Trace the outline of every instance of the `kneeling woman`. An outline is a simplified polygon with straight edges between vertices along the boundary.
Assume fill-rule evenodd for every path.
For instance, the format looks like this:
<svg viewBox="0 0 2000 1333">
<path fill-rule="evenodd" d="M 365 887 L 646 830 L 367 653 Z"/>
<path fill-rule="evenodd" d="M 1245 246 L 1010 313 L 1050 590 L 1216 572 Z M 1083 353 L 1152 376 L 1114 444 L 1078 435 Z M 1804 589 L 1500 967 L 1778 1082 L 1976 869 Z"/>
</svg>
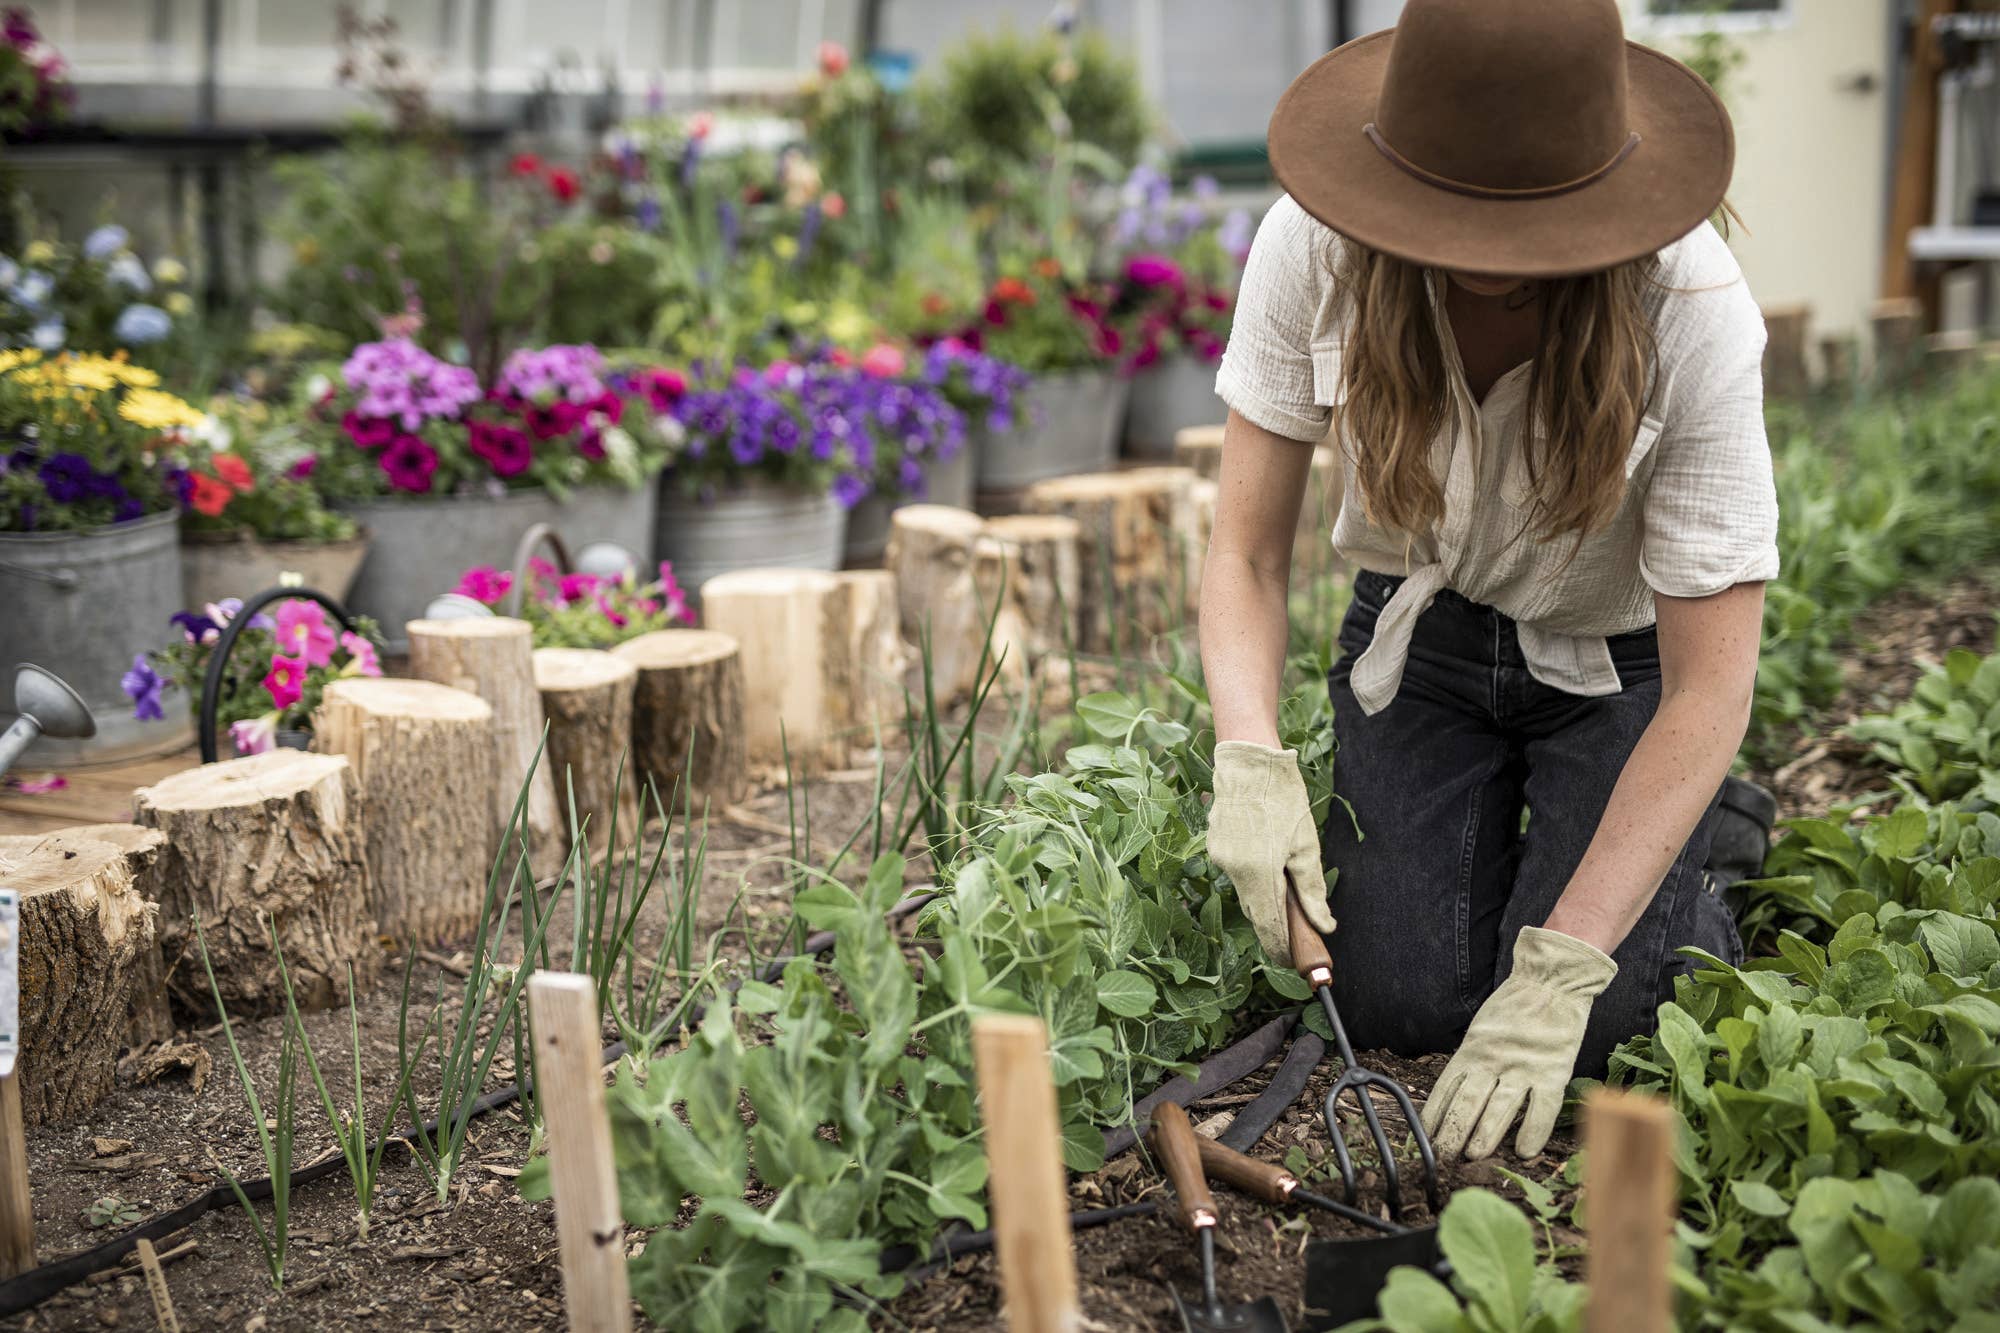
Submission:
<svg viewBox="0 0 2000 1333">
<path fill-rule="evenodd" d="M 1357 1048 L 1455 1052 L 1424 1112 L 1443 1154 L 1490 1155 L 1518 1121 L 1521 1154 L 1543 1148 L 1572 1074 L 1601 1074 L 1616 1043 L 1653 1027 L 1689 944 L 1734 961 L 1743 952 L 1731 916 L 1702 871 L 1719 792 L 1748 723 L 1766 581 L 1777 573 L 1776 506 L 1762 416 L 1762 317 L 1710 216 L 1721 206 L 1734 155 L 1728 116 L 1707 85 L 1678 62 L 1624 40 L 1615 0 L 1409 0 L 1397 29 L 1337 49 L 1299 77 L 1272 118 L 1270 157 L 1287 192 L 1260 226 L 1217 386 L 1230 411 L 1201 608 L 1202 647 L 1218 739 L 1208 845 L 1274 959 L 1288 960 L 1282 894 L 1293 887 L 1334 955 L 1336 996 Z M 1294 753 L 1276 748 L 1289 560 L 1312 449 L 1333 424 L 1347 482 L 1332 541 L 1357 573 L 1330 680 L 1337 750 L 1330 817 L 1315 830 Z"/>
</svg>

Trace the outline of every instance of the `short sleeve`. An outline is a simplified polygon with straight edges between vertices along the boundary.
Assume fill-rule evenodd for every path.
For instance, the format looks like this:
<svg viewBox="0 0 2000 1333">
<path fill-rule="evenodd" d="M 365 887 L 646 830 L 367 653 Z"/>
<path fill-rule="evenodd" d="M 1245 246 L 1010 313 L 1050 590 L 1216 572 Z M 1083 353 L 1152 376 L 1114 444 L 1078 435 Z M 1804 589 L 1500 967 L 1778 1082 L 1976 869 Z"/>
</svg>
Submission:
<svg viewBox="0 0 2000 1333">
<path fill-rule="evenodd" d="M 1711 596 L 1739 583 L 1771 580 L 1779 571 L 1778 512 L 1770 451 L 1764 424 L 1762 369 L 1765 332 L 1761 313 L 1739 276 L 1733 282 L 1678 294 L 1671 303 L 1679 307 L 1661 332 L 1661 400 L 1656 406 L 1662 425 L 1643 513 L 1641 575 L 1656 594 L 1688 598 Z"/>
<path fill-rule="evenodd" d="M 1326 435 L 1331 409 L 1315 401 L 1311 348 L 1326 276 L 1318 250 L 1324 229 L 1286 195 L 1269 209 L 1252 244 L 1234 309 L 1230 336 L 1216 381 L 1216 394 L 1231 408 L 1256 425 L 1283 437 L 1316 443 Z"/>
</svg>

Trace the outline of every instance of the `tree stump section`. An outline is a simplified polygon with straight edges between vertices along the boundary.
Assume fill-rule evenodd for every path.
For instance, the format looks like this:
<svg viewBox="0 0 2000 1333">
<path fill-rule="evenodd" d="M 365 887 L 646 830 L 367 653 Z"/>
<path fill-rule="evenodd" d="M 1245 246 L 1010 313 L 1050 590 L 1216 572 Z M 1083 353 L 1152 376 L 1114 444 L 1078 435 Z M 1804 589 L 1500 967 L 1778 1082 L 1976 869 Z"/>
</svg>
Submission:
<svg viewBox="0 0 2000 1333">
<path fill-rule="evenodd" d="M 1767 335 L 1763 364 L 1765 390 L 1769 396 L 1795 400 L 1805 397 L 1809 386 L 1806 358 L 1807 328 L 1810 317 L 1810 307 L 1803 304 L 1766 307 L 1763 312 Z"/>
<path fill-rule="evenodd" d="M 1840 391 L 1851 389 L 1857 377 L 1858 349 L 1857 340 L 1850 334 L 1824 336 L 1820 340 L 1820 347 L 1823 381 L 1829 390 Z"/>
<path fill-rule="evenodd" d="M 1926 318 L 1923 303 L 1913 297 L 1880 299 L 1871 306 L 1870 315 L 1874 344 L 1874 364 L 1877 377 L 1895 377 L 1912 371 L 1922 354 L 1922 338 L 1926 330 Z"/>
<path fill-rule="evenodd" d="M 612 655 L 637 669 L 631 740 L 638 780 L 651 785 L 672 818 L 685 802 L 698 815 L 706 805 L 719 810 L 740 800 L 749 789 L 744 666 L 736 639 L 710 629 L 668 629 L 645 634 L 615 646 Z M 648 795 L 640 817 L 655 813 Z"/>
<path fill-rule="evenodd" d="M 1067 690 L 1067 673 L 1053 670 L 1055 663 L 1065 661 L 1076 636 L 1076 608 L 1081 596 L 1080 530 L 1075 520 L 1059 515 L 1023 514 L 991 519 L 975 548 L 974 580 L 978 605 L 990 609 L 999 601 L 993 636 L 993 651 L 1008 682 L 1019 685 L 1040 671 L 1045 683 Z"/>
<path fill-rule="evenodd" d="M 198 918 L 218 987 L 232 1017 L 281 1014 L 286 1000 L 269 933 L 274 925 L 300 1008 L 328 1008 L 344 996 L 351 965 L 358 985 L 370 980 L 377 957 L 367 902 L 368 868 L 358 793 L 347 758 L 278 748 L 268 752 L 186 770 L 133 793 L 135 818 L 167 838 L 157 869 L 161 941 L 168 957 L 178 960 L 168 979 L 172 997 L 184 1010 L 212 1021 L 216 1017 L 192 921 Z"/>
<path fill-rule="evenodd" d="M 992 604 L 977 597 L 974 582 L 974 547 L 986 530 L 986 522 L 970 511 L 947 506 L 919 504 L 900 508 L 893 513 L 884 566 L 894 575 L 902 639 L 917 647 L 919 665 L 927 633 L 932 687 L 941 708 L 971 691 L 984 643 L 986 619 Z"/>
<path fill-rule="evenodd" d="M 1188 491 L 1195 472 L 1186 467 L 1147 467 L 1109 473 L 1083 474 L 1040 481 L 1028 490 L 1029 511 L 1075 518 L 1080 528 L 1079 649 L 1092 654 L 1143 652 L 1152 639 L 1178 626 L 1186 600 L 1186 549 L 1192 538 Z"/>
<path fill-rule="evenodd" d="M 128 853 L 111 842 L 59 833 L 41 836 L 0 838 L 0 879 L 20 894 L 19 990 L 20 1054 L 16 1070 L 26 1126 L 57 1122 L 79 1115 L 108 1093 L 115 1082 L 116 1060 L 127 1024 L 130 992 L 144 954 L 155 947 L 156 907 L 137 889 Z"/>
<path fill-rule="evenodd" d="M 124 1037 L 126 1047 L 134 1049 L 172 1038 L 175 1030 L 168 990 L 169 965 L 157 936 L 153 945 L 141 951 L 134 965 L 134 976 L 128 1004 L 128 1022 Z M 152 903 L 159 904 L 158 861 L 167 838 L 160 831 L 129 822 L 79 826 L 64 830 L 65 836 L 108 842 L 124 851 L 133 871 L 135 887 Z"/>
<path fill-rule="evenodd" d="M 525 780 L 530 786 L 525 816 L 531 847 L 554 847 L 562 842 L 563 821 L 556 798 L 556 785 L 545 757 L 538 766 L 535 757 L 543 741 L 545 719 L 532 664 L 532 629 L 525 621 L 504 617 L 416 621 L 408 622 L 410 669 L 414 677 L 469 692 L 484 700 L 493 710 L 494 784 L 492 795 L 496 840 L 504 836 Z"/>
<path fill-rule="evenodd" d="M 1219 480 L 1220 467 L 1225 427 L 1220 424 L 1181 428 L 1175 439 L 1175 463 L 1192 468 L 1199 478 L 1211 481 Z"/>
<path fill-rule="evenodd" d="M 370 892 L 367 905 L 383 934 L 425 945 L 471 931 L 483 909 L 484 891 L 497 846 L 490 802 L 494 784 L 493 709 L 476 695 L 431 682 L 382 678 L 344 678 L 329 684 L 314 720 L 315 741 L 323 752 L 347 756 L 362 794 Z"/>
<path fill-rule="evenodd" d="M 846 739 L 846 762 L 858 762 L 876 754 L 878 737 L 886 741 L 897 733 L 904 718 L 905 687 L 912 656 L 901 633 L 897 579 L 888 570 L 851 570 L 835 574 L 839 589 L 829 612 L 826 633 L 845 636 L 842 668 L 848 673 L 834 695 L 838 709 L 833 728 Z"/>
<path fill-rule="evenodd" d="M 589 649 L 543 648 L 533 652 L 533 673 L 549 728 L 545 764 L 557 791 L 561 845 L 569 848 L 573 826 L 585 826 L 590 850 L 600 852 L 610 847 L 614 825 L 620 842 L 630 842 L 641 832 L 638 791 L 643 781 L 632 757 L 634 701 L 638 675 L 635 665 L 609 652 Z"/>
<path fill-rule="evenodd" d="M 1219 501 L 1219 482 L 1198 475 L 1189 485 L 1187 498 L 1189 538 L 1187 556 L 1188 613 L 1192 615 L 1198 613 L 1203 574 Z M 1295 563 L 1298 555 L 1298 548 L 1295 542 Z"/>
</svg>

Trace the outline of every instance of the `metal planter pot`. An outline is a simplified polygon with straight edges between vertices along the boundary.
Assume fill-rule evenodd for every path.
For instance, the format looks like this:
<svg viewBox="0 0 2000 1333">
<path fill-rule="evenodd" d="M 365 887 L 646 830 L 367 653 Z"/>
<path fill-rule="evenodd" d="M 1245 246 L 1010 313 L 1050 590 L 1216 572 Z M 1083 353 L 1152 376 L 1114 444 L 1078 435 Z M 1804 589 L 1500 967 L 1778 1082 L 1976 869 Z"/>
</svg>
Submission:
<svg viewBox="0 0 2000 1333">
<path fill-rule="evenodd" d="M 973 504 L 975 476 L 979 457 L 992 445 L 986 428 L 982 424 L 976 428 L 968 428 L 965 444 L 953 458 L 933 464 L 926 474 L 927 487 L 923 502 L 970 509 Z"/>
<path fill-rule="evenodd" d="M 657 535 L 652 548 L 656 559 L 671 562 L 678 584 L 694 598 L 707 579 L 741 568 L 780 567 L 835 571 L 841 567 L 848 514 L 829 493 L 791 489 L 757 479 L 703 501 L 663 488 L 657 504 Z"/>
<path fill-rule="evenodd" d="M 228 597 L 246 598 L 278 584 L 282 573 L 299 573 L 305 586 L 318 589 L 345 603 L 367 553 L 369 544 L 365 533 L 347 541 L 323 542 L 264 542 L 251 534 L 184 534 L 181 554 L 188 605 L 199 606 Z"/>
<path fill-rule="evenodd" d="M 654 503 L 651 487 L 631 490 L 603 487 L 576 490 L 565 502 L 540 489 L 511 491 L 499 497 L 463 496 L 435 499 L 384 499 L 335 506 L 369 529 L 368 553 L 345 601 L 349 611 L 378 621 L 391 654 L 407 652 L 406 622 L 421 617 L 432 598 L 452 588 L 466 568 L 479 565 L 509 568 L 522 534 L 536 523 L 550 523 L 573 550 L 597 541 L 616 543 L 642 558 L 653 548 Z"/>
<path fill-rule="evenodd" d="M 0 686 L 1 728 L 13 719 L 13 677 L 18 664 L 29 660 L 64 678 L 89 705 L 98 731 L 89 739 L 40 738 L 25 753 L 23 765 L 48 767 L 132 757 L 181 748 L 194 733 L 186 711 L 170 704 L 166 720 L 137 722 L 120 682 L 136 656 L 168 641 L 168 616 L 185 605 L 176 511 L 82 533 L 0 533 Z"/>
<path fill-rule="evenodd" d="M 1217 364 L 1182 354 L 1168 358 L 1140 373 L 1131 383 L 1131 396 L 1123 434 L 1124 453 L 1129 457 L 1172 460 L 1176 434 L 1182 427 L 1215 425 L 1224 419 L 1228 410 L 1214 391 Z"/>
<path fill-rule="evenodd" d="M 1092 370 L 1039 375 L 1024 393 L 1015 430 L 986 440 L 977 460 L 977 486 L 981 492 L 1012 491 L 1051 477 L 1106 470 L 1114 464 L 1130 384 L 1111 372 Z"/>
</svg>

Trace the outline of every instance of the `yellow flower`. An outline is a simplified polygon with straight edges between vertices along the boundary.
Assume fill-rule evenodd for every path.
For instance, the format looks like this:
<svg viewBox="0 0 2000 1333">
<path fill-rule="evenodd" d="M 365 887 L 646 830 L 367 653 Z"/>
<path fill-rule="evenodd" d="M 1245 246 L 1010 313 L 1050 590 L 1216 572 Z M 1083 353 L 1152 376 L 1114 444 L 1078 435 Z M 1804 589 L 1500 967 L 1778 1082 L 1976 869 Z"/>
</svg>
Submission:
<svg viewBox="0 0 2000 1333">
<path fill-rule="evenodd" d="M 294 248 L 295 258 L 298 263 L 308 265 L 316 263 L 320 255 L 320 246 L 314 238 L 306 237 L 298 241 Z"/>
<path fill-rule="evenodd" d="M 177 317 L 185 316 L 192 311 L 194 303 L 189 294 L 181 290 L 166 294 L 163 304 L 168 313 Z"/>
<path fill-rule="evenodd" d="M 837 343 L 845 344 L 855 343 L 867 337 L 871 330 L 870 320 L 866 313 L 852 304 L 843 302 L 838 304 L 826 320 L 825 327 L 828 336 Z"/>
<path fill-rule="evenodd" d="M 187 267 L 177 259 L 166 257 L 156 262 L 154 269 L 154 275 L 157 280 L 168 285 L 177 285 L 185 281 L 188 275 Z"/>
<path fill-rule="evenodd" d="M 33 366 L 40 362 L 43 354 L 36 348 L 17 348 L 0 351 L 0 375 L 8 374 L 23 366 Z"/>
<path fill-rule="evenodd" d="M 773 250 L 780 259 L 790 260 L 796 256 L 798 248 L 798 242 L 793 236 L 779 236 L 773 240 Z"/>
<path fill-rule="evenodd" d="M 142 387 L 130 389 L 125 395 L 119 407 L 119 415 L 125 420 L 146 429 L 164 431 L 178 427 L 195 427 L 203 424 L 204 416 L 200 411 L 173 395 L 160 390 Z"/>
<path fill-rule="evenodd" d="M 22 257 L 29 265 L 38 266 L 47 264 L 55 258 L 55 247 L 47 240 L 37 240 L 30 243 L 25 247 Z"/>
<path fill-rule="evenodd" d="M 57 362 L 67 383 L 74 387 L 98 391 L 107 391 L 119 386 L 143 388 L 154 388 L 160 383 L 157 373 L 149 369 L 129 363 L 122 355 L 111 357 L 88 353 L 66 355 Z"/>
</svg>

